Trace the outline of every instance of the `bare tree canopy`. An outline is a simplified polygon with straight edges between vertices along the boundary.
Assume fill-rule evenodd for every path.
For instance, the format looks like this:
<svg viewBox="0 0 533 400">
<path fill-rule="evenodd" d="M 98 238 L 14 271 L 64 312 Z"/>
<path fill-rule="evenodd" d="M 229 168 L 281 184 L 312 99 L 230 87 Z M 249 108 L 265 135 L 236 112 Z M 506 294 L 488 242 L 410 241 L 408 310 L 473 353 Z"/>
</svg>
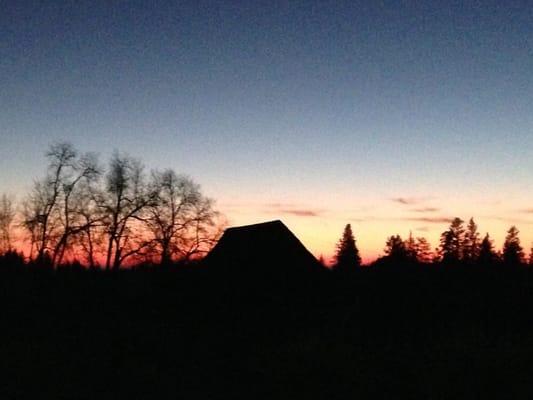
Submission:
<svg viewBox="0 0 533 400">
<path fill-rule="evenodd" d="M 46 175 L 42 179 L 35 181 L 32 190 L 23 203 L 22 212 L 22 225 L 30 241 L 30 258 L 38 263 L 58 267 L 69 254 L 72 258 L 83 257 L 88 265 L 93 268 L 103 263 L 106 269 L 118 269 L 128 260 L 159 262 L 165 264 L 179 260 L 187 260 L 208 251 L 220 235 L 223 227 L 220 221 L 220 214 L 214 210 L 213 201 L 202 194 L 199 186 L 186 176 L 176 174 L 173 170 L 155 171 L 148 178 L 143 165 L 138 159 L 116 152 L 112 155 L 106 173 L 100 165 L 95 154 L 80 154 L 70 143 L 57 143 L 50 146 L 46 154 L 48 162 Z M 0 209 L 0 230 L 3 247 L 9 248 L 10 239 L 9 228 L 13 218 L 10 199 L 4 197 Z"/>
<path fill-rule="evenodd" d="M 105 191 L 102 191 L 99 197 L 99 206 L 102 211 L 105 228 L 104 234 L 107 238 L 106 264 L 106 269 L 118 269 L 128 257 L 138 254 L 148 247 L 149 243 L 143 236 L 142 224 L 145 220 L 147 207 L 155 200 L 155 196 L 150 191 L 145 179 L 144 167 L 140 161 L 132 157 L 115 152 L 111 159 L 105 179 Z"/>
<path fill-rule="evenodd" d="M 95 155 L 89 154 L 80 155 L 70 143 L 61 142 L 51 145 L 46 154 L 48 161 L 47 173 L 45 177 L 35 182 L 32 191 L 24 203 L 23 220 L 23 225 L 30 234 L 31 242 L 31 253 L 36 252 L 38 262 L 43 263 L 48 260 L 54 266 L 59 265 L 72 244 L 71 239 L 82 232 L 87 228 L 86 224 L 80 219 L 82 202 L 79 192 L 85 183 L 86 186 L 100 177 L 100 169 Z"/>
<path fill-rule="evenodd" d="M 153 171 L 152 176 L 151 191 L 155 194 L 155 199 L 148 208 L 148 217 L 146 221 L 149 232 L 152 236 L 156 255 L 161 264 L 167 264 L 177 259 L 186 260 L 198 254 L 204 253 L 210 249 L 221 232 L 216 223 L 219 215 L 213 208 L 213 201 L 202 195 L 199 186 L 186 176 L 177 175 L 173 170 L 168 169 L 164 171 Z"/>
</svg>

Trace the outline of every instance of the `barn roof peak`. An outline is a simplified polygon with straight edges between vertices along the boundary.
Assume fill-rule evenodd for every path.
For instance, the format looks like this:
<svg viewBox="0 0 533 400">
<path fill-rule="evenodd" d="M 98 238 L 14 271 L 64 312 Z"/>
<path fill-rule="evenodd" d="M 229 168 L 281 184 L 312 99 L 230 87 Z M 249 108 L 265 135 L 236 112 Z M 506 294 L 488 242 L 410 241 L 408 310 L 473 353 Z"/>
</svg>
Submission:
<svg viewBox="0 0 533 400">
<path fill-rule="evenodd" d="M 260 223 L 227 228 L 217 244 L 207 256 L 206 261 L 212 264 L 230 265 L 247 268 L 251 266 L 257 267 L 262 266 L 277 267 L 281 268 L 288 265 L 290 269 L 303 268 L 317 269 L 318 261 L 305 247 L 301 242 L 281 220 L 273 220 Z"/>
</svg>

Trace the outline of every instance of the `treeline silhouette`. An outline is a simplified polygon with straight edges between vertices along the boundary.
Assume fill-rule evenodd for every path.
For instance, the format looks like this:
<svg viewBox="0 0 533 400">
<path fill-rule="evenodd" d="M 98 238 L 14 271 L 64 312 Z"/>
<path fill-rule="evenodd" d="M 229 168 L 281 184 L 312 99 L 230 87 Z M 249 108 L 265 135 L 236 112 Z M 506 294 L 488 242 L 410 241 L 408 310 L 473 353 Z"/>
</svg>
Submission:
<svg viewBox="0 0 533 400">
<path fill-rule="evenodd" d="M 414 238 L 411 233 L 405 241 L 400 235 L 393 235 L 387 238 L 384 250 L 385 255 L 379 258 L 369 266 L 373 267 L 407 265 L 413 266 L 418 265 L 459 266 L 481 266 L 490 267 L 500 265 L 511 267 L 519 267 L 527 265 L 533 265 L 533 247 L 527 260 L 519 238 L 519 231 L 515 226 L 511 226 L 508 231 L 501 251 L 496 251 L 488 232 L 481 240 L 477 225 L 472 217 L 465 227 L 462 219 L 457 217 L 452 220 L 448 229 L 440 235 L 440 246 L 432 252 L 429 242 L 423 237 Z M 343 271 L 355 270 L 361 267 L 361 260 L 354 236 L 350 224 L 347 224 L 337 245 L 335 257 L 332 266 L 334 270 Z"/>
</svg>

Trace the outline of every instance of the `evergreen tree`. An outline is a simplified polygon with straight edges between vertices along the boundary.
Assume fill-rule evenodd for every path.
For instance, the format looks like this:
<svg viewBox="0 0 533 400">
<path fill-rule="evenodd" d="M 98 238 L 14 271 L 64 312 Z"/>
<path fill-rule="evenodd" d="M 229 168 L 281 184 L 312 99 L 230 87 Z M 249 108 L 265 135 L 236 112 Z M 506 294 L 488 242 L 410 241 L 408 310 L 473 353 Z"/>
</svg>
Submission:
<svg viewBox="0 0 533 400">
<path fill-rule="evenodd" d="M 477 224 L 475 223 L 473 218 L 471 218 L 468 224 L 464 235 L 463 252 L 463 260 L 468 263 L 472 263 L 476 261 L 479 255 L 480 248 L 479 233 L 477 229 Z"/>
<path fill-rule="evenodd" d="M 418 259 L 418 248 L 417 243 L 413 237 L 412 233 L 410 230 L 408 239 L 405 240 L 404 245 L 407 257 L 410 261 L 416 262 Z"/>
<path fill-rule="evenodd" d="M 423 237 L 419 237 L 416 239 L 417 259 L 418 263 L 422 263 L 426 264 L 431 263 L 433 259 L 433 255 L 431 250 L 431 246 L 427 239 Z"/>
<path fill-rule="evenodd" d="M 361 259 L 357 248 L 355 239 L 350 224 L 347 224 L 344 229 L 343 236 L 339 241 L 337 245 L 337 251 L 335 256 L 335 260 L 334 269 L 343 271 L 357 269 L 361 264 Z"/>
<path fill-rule="evenodd" d="M 506 265 L 516 266 L 522 264 L 524 260 L 524 253 L 520 243 L 519 236 L 518 238 L 519 231 L 514 225 L 507 231 L 507 235 L 503 247 L 503 260 Z"/>
<path fill-rule="evenodd" d="M 530 252 L 528 262 L 529 266 L 533 266 L 533 242 L 530 250 Z"/>
<path fill-rule="evenodd" d="M 408 260 L 408 253 L 405 244 L 400 235 L 393 235 L 388 238 L 386 242 L 386 246 L 384 250 L 388 261 L 392 261 L 401 263 Z"/>
<path fill-rule="evenodd" d="M 485 266 L 490 265 L 496 262 L 498 258 L 494 250 L 493 243 L 488 233 L 487 233 L 484 238 L 481 242 L 480 246 L 479 255 L 477 259 L 478 264 Z"/>
<path fill-rule="evenodd" d="M 441 244 L 440 251 L 442 259 L 442 262 L 450 264 L 456 263 L 462 260 L 463 253 L 464 231 L 463 223 L 464 221 L 456 217 L 451 223 L 449 229 L 441 234 Z"/>
</svg>

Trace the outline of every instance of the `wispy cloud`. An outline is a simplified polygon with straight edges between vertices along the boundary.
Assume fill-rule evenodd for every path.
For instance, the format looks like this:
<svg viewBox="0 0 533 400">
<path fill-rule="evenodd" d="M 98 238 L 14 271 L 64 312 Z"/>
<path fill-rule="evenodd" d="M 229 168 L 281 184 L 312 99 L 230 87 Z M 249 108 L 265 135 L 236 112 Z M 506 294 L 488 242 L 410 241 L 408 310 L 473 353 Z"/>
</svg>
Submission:
<svg viewBox="0 0 533 400">
<path fill-rule="evenodd" d="M 440 216 L 420 217 L 414 216 L 398 217 L 394 216 L 388 217 L 365 216 L 361 217 L 354 217 L 349 219 L 350 221 L 365 222 L 379 221 L 382 222 L 394 221 L 411 222 L 419 222 L 433 224 L 449 224 L 453 218 L 448 216 Z M 428 229 L 428 227 L 422 227 L 420 230 Z"/>
<path fill-rule="evenodd" d="M 248 203 L 244 202 L 226 202 L 221 205 L 221 209 L 229 211 L 234 214 L 239 214 L 243 213 L 248 214 L 258 212 L 271 215 L 274 214 L 278 216 L 289 215 L 301 217 L 314 217 L 323 216 L 324 210 L 308 207 L 304 205 L 292 203 L 283 203 L 279 202 L 273 203 L 256 203 L 252 202 Z"/>
<path fill-rule="evenodd" d="M 409 217 L 401 218 L 402 220 L 409 221 L 419 222 L 440 224 L 445 223 L 449 223 L 451 222 L 453 218 L 445 216 L 438 216 L 434 217 Z"/>
<path fill-rule="evenodd" d="M 401 197 L 397 197 L 395 198 L 391 198 L 391 201 L 404 205 L 411 205 L 416 204 L 416 199 L 410 198 Z"/>
<path fill-rule="evenodd" d="M 323 214 L 323 210 L 312 208 L 300 206 L 295 204 L 281 203 L 266 203 L 265 207 L 268 213 L 274 213 L 280 215 L 289 215 L 301 217 L 318 217 Z"/>
<path fill-rule="evenodd" d="M 436 212 L 440 211 L 440 209 L 435 207 L 422 207 L 418 208 L 415 208 L 411 210 L 411 211 L 419 213 L 427 213 Z"/>
<path fill-rule="evenodd" d="M 317 217 L 321 215 L 321 212 L 316 210 L 298 209 L 281 209 L 277 211 L 282 214 L 298 216 L 303 217 Z"/>
<path fill-rule="evenodd" d="M 397 203 L 403 205 L 414 205 L 419 204 L 430 199 L 430 197 L 394 197 L 390 199 L 392 202 Z"/>
<path fill-rule="evenodd" d="M 297 206 L 293 203 L 285 203 L 277 202 L 274 202 L 270 203 L 266 203 L 262 205 L 266 208 L 273 209 L 292 208 Z"/>
<path fill-rule="evenodd" d="M 370 216 L 359 216 L 357 217 L 341 217 L 343 218 L 337 217 L 336 219 L 344 221 L 347 221 L 361 223 L 372 221 L 378 221 L 381 219 L 376 217 Z"/>
</svg>

